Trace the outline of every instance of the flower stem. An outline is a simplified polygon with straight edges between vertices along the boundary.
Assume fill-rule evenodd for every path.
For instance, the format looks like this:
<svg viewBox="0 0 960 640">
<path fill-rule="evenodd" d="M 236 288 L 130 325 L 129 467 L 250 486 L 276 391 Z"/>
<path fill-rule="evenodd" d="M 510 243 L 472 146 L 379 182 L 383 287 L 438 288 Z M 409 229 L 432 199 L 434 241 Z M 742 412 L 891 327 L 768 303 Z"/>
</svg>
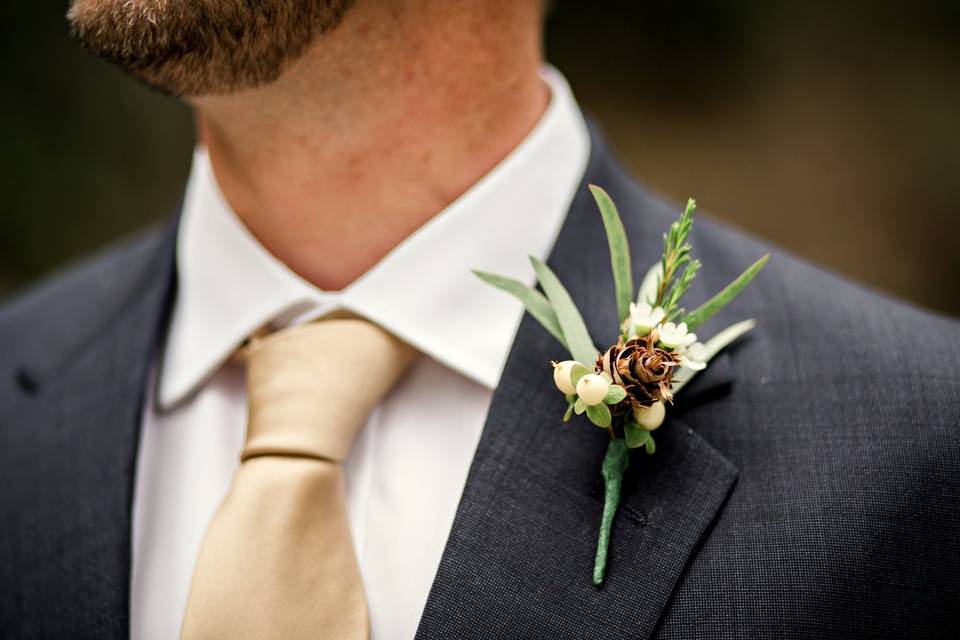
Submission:
<svg viewBox="0 0 960 640">
<path fill-rule="evenodd" d="M 598 586 L 602 585 L 605 577 L 610 538 L 613 522 L 620 500 L 623 477 L 629 465 L 629 450 L 624 439 L 616 438 L 610 441 L 602 466 L 602 474 L 605 486 L 604 505 L 600 526 L 593 575 L 593 585 Z"/>
</svg>

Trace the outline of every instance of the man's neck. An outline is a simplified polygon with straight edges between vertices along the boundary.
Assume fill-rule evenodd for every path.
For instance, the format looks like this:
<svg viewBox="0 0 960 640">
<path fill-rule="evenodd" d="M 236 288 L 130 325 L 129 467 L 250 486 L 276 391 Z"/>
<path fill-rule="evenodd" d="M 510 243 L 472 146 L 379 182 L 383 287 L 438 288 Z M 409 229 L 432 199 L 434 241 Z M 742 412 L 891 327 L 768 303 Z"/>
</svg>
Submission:
<svg viewBox="0 0 960 640">
<path fill-rule="evenodd" d="M 413 231 L 452 202 L 507 155 L 533 127 L 547 105 L 548 91 L 538 74 L 541 63 L 539 2 L 498 1 L 471 4 L 428 1 L 408 15 L 387 2 L 358 3 L 335 32 L 321 35 L 309 51 L 273 84 L 232 95 L 193 99 L 201 140 L 207 147 L 220 188 L 239 217 L 265 247 L 298 274 L 322 289 L 339 290 L 355 280 Z"/>
</svg>

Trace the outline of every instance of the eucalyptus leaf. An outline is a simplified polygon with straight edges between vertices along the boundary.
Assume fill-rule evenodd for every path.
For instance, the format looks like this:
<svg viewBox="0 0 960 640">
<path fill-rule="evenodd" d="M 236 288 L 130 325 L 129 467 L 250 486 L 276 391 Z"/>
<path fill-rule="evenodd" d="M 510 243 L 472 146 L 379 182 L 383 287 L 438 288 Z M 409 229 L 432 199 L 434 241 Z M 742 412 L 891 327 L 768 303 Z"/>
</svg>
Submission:
<svg viewBox="0 0 960 640">
<path fill-rule="evenodd" d="M 591 372 L 583 364 L 577 363 L 571 369 L 570 376 L 572 385 L 575 387 L 583 376 Z"/>
<path fill-rule="evenodd" d="M 566 345 L 574 359 L 582 363 L 590 363 L 596 360 L 599 351 L 594 345 L 581 315 L 566 289 L 548 266 L 532 255 L 530 258 L 540 283 L 555 313 L 563 334 L 566 340 Z"/>
<path fill-rule="evenodd" d="M 703 324 L 738 295 L 764 267 L 769 258 L 769 254 L 761 258 L 748 268 L 730 284 L 709 300 L 699 307 L 685 316 L 683 320 L 691 332 Z"/>
<path fill-rule="evenodd" d="M 608 240 L 619 319 L 621 323 L 625 320 L 629 313 L 629 306 L 632 300 L 633 289 L 632 268 L 628 242 L 622 220 L 614 203 L 605 190 L 595 185 L 590 184 L 589 188 L 595 199 L 600 210 Z"/>
<path fill-rule="evenodd" d="M 626 391 L 622 386 L 616 385 L 611 385 L 604 399 L 604 403 L 608 405 L 614 405 L 624 400 L 626 396 Z"/>
<path fill-rule="evenodd" d="M 519 299 L 531 316 L 535 319 L 565 347 L 569 349 L 556 313 L 547 298 L 538 291 L 516 280 L 480 271 L 473 271 L 475 275 L 482 280 L 510 294 Z"/>
<path fill-rule="evenodd" d="M 720 351 L 742 335 L 754 328 L 756 324 L 753 319 L 748 319 L 729 326 L 718 333 L 704 343 L 705 353 L 705 362 L 709 363 Z M 675 373 L 671 387 L 672 393 L 677 394 L 699 372 L 685 367 L 679 367 Z"/>
<path fill-rule="evenodd" d="M 587 416 L 596 426 L 603 428 L 610 428 L 612 418 L 610 410 L 606 404 L 601 403 L 596 405 L 587 406 L 586 410 Z"/>
<path fill-rule="evenodd" d="M 637 296 L 637 302 L 652 305 L 655 300 L 658 284 L 662 274 L 662 261 L 658 261 L 648 269 L 641 283 Z"/>
</svg>

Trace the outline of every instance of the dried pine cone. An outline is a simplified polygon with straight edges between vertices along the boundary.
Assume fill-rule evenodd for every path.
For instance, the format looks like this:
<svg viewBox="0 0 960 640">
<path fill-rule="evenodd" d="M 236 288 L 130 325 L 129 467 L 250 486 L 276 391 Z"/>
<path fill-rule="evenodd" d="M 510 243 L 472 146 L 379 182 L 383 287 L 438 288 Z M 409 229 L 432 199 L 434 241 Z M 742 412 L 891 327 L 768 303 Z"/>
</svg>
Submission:
<svg viewBox="0 0 960 640">
<path fill-rule="evenodd" d="M 657 339 L 656 331 L 652 331 L 647 337 L 634 338 L 624 342 L 622 338 L 597 359 L 596 370 L 608 373 L 616 384 L 623 386 L 627 393 L 627 399 L 611 409 L 616 415 L 620 415 L 628 409 L 651 405 L 658 400 L 672 401 L 670 386 L 675 367 L 679 365 L 679 356 L 675 353 L 655 346 Z"/>
</svg>

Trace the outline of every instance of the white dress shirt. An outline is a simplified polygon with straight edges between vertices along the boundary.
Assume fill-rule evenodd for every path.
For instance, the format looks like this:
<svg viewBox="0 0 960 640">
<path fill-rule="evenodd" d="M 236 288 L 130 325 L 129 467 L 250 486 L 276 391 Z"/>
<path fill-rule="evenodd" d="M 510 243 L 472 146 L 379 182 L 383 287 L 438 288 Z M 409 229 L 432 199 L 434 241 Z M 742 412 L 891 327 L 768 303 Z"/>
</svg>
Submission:
<svg viewBox="0 0 960 640">
<path fill-rule="evenodd" d="M 143 417 L 133 508 L 132 634 L 133 640 L 178 639 L 196 558 L 205 530 L 231 483 L 245 438 L 246 400 L 244 370 L 228 358 L 248 335 L 264 325 L 287 326 L 342 308 L 372 320 L 420 350 L 424 355 L 370 417 L 345 462 L 348 509 L 353 539 L 368 599 L 373 640 L 413 638 L 442 555 L 489 406 L 523 310 L 518 302 L 476 279 L 471 269 L 494 271 L 533 284 L 534 275 L 526 256 L 547 258 L 584 171 L 589 153 L 589 136 L 581 114 L 563 77 L 551 67 L 542 73 L 553 94 L 545 112 L 529 135 L 493 170 L 341 292 L 322 291 L 300 278 L 264 249 L 231 210 L 218 189 L 205 150 L 195 152 L 177 239 L 178 288 L 170 331 L 155 370 Z"/>
</svg>

